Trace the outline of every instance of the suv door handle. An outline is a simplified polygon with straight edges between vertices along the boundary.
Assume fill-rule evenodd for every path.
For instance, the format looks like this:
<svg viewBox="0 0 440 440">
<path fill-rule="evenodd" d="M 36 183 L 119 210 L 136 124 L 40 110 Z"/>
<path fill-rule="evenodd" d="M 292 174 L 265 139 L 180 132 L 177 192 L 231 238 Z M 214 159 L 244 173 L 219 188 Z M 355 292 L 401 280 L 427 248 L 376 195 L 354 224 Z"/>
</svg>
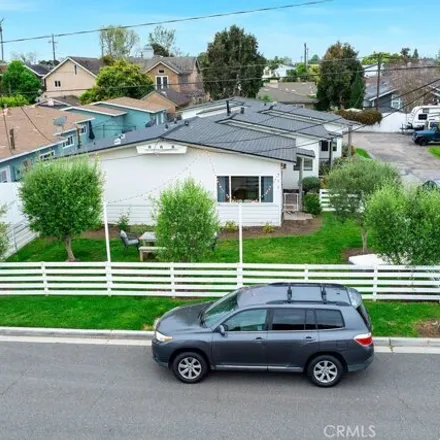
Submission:
<svg viewBox="0 0 440 440">
<path fill-rule="evenodd" d="M 315 338 L 311 336 L 309 336 L 305 337 L 305 340 L 308 341 L 314 341 L 315 339 Z"/>
<path fill-rule="evenodd" d="M 260 343 L 264 342 L 264 339 L 262 337 L 258 337 L 254 339 L 255 342 Z"/>
</svg>

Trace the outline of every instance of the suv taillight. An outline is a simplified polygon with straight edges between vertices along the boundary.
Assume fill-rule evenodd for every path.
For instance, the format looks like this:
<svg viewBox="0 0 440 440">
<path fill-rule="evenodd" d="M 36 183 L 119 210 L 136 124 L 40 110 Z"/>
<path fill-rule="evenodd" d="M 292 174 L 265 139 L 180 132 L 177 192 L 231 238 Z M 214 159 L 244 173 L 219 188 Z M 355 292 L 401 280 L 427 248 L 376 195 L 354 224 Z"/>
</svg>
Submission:
<svg viewBox="0 0 440 440">
<path fill-rule="evenodd" d="M 373 342 L 373 338 L 371 333 L 367 333 L 369 334 L 361 334 L 354 337 L 354 340 L 360 345 L 366 347 L 370 346 Z"/>
</svg>

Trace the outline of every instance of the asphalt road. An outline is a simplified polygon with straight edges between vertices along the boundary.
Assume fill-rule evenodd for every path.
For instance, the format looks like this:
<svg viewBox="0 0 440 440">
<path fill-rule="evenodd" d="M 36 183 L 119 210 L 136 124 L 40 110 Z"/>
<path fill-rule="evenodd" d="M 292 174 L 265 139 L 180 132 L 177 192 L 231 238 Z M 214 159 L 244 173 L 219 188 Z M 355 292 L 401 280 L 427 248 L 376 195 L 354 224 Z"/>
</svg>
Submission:
<svg viewBox="0 0 440 440">
<path fill-rule="evenodd" d="M 201 384 L 189 386 L 177 382 L 167 370 L 155 365 L 148 347 L 131 347 L 3 342 L 0 347 L 0 440 L 101 439 L 109 440 L 140 439 L 204 439 L 215 440 L 268 439 L 272 440 L 370 438 L 393 440 L 438 440 L 440 436 L 440 420 L 438 414 L 440 404 L 439 355 L 378 354 L 376 360 L 366 372 L 347 377 L 338 387 L 328 390 L 316 388 L 300 375 L 249 373 L 215 373 Z"/>
<path fill-rule="evenodd" d="M 374 155 L 379 160 L 390 163 L 398 167 L 401 171 L 402 175 L 406 181 L 411 182 L 418 183 L 440 178 L 440 160 L 431 155 L 428 151 L 428 147 L 423 147 L 415 145 L 412 141 L 411 136 L 397 133 L 393 134 L 379 133 L 363 133 L 355 132 L 353 135 L 353 145 L 363 148 Z"/>
</svg>

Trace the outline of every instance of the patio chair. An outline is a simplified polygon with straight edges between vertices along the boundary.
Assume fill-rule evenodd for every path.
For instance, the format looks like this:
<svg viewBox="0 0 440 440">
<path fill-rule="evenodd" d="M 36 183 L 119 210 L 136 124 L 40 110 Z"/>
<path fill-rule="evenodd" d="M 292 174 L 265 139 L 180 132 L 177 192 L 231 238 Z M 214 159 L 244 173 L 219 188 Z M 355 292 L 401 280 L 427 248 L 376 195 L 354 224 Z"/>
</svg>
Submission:
<svg viewBox="0 0 440 440">
<path fill-rule="evenodd" d="M 133 236 L 129 236 L 125 231 L 121 230 L 120 233 L 120 237 L 124 245 L 126 251 L 129 247 L 135 247 L 139 250 L 140 243 L 139 239 Z"/>
</svg>

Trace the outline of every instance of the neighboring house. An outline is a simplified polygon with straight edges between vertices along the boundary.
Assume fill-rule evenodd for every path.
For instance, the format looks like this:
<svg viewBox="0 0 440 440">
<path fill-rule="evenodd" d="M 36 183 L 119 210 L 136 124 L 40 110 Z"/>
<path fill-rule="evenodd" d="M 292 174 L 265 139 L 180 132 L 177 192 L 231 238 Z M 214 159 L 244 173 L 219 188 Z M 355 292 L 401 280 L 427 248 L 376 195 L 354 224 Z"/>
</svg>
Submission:
<svg viewBox="0 0 440 440">
<path fill-rule="evenodd" d="M 364 76 L 366 78 L 368 78 L 377 77 L 379 65 L 379 63 L 372 63 L 374 64 L 365 65 L 363 66 Z M 386 67 L 385 63 L 381 63 L 381 71 L 384 72 Z"/>
<path fill-rule="evenodd" d="M 305 83 L 295 82 L 285 83 L 281 82 L 279 83 L 268 83 L 263 86 L 258 93 L 257 98 L 262 99 L 267 99 L 272 102 L 276 102 L 293 105 L 300 107 L 313 108 L 318 101 L 316 98 L 316 87 L 315 83 Z"/>
<path fill-rule="evenodd" d="M 280 226 L 283 213 L 284 193 L 299 189 L 303 176 L 319 176 L 319 161 L 341 157 L 342 134 L 350 123 L 335 115 L 287 106 L 267 106 L 257 100 L 243 100 L 239 111 L 218 113 L 218 103 L 211 103 L 216 111 L 201 116 L 127 133 L 118 137 L 102 139 L 83 146 L 71 154 L 97 153 L 106 177 L 105 190 L 105 199 L 108 203 L 109 221 L 114 222 L 123 214 L 129 211 L 131 221 L 135 223 L 152 223 L 151 198 L 156 198 L 164 187 L 191 176 L 206 188 L 217 202 L 218 211 L 221 222 L 238 221 L 237 201 L 243 201 L 243 225 L 254 226 L 269 223 Z"/>
<path fill-rule="evenodd" d="M 131 98 L 123 97 L 87 105 L 82 105 L 74 106 L 63 109 L 63 111 L 77 114 L 81 114 L 87 117 L 94 117 L 91 125 L 94 140 L 98 140 L 104 138 L 117 136 L 127 132 L 137 130 L 153 125 L 159 125 L 165 123 L 167 120 L 166 110 L 164 106 L 151 104 L 144 101 Z"/>
<path fill-rule="evenodd" d="M 262 77 L 264 81 L 264 79 L 277 78 L 283 78 L 287 76 L 288 76 L 288 71 L 296 69 L 295 68 L 295 66 L 283 64 L 281 64 L 275 69 L 271 69 L 268 67 L 265 68 Z"/>
<path fill-rule="evenodd" d="M 390 112 L 402 109 L 403 103 L 399 93 L 388 81 L 385 80 L 381 82 L 379 89 L 379 111 L 382 113 L 390 113 Z M 364 102 L 364 108 L 376 108 L 377 94 L 377 85 L 376 81 L 367 81 Z"/>
<path fill-rule="evenodd" d="M 185 92 L 178 92 L 172 89 L 159 89 L 151 92 L 141 99 L 149 104 L 166 108 L 170 119 L 180 110 L 192 104 L 197 104 L 201 102 L 204 102 L 205 98 L 203 91 Z"/>
<path fill-rule="evenodd" d="M 44 160 L 54 157 L 59 157 L 71 152 L 90 141 L 90 130 L 92 118 L 88 116 L 65 113 L 52 109 L 30 106 L 4 109 L 2 117 L 4 123 L 0 124 L 0 183 L 19 181 L 24 171 L 29 168 L 36 159 Z"/>
<path fill-rule="evenodd" d="M 136 61 L 141 67 L 142 70 L 151 77 L 157 90 L 166 89 L 171 89 L 178 92 L 198 92 L 203 91 L 203 86 L 200 67 L 197 57 L 186 56 L 184 57 L 163 57 L 155 56 L 151 58 L 142 60 L 138 59 Z"/>
<path fill-rule="evenodd" d="M 79 96 L 95 85 L 97 75 L 104 64 L 99 58 L 94 58 L 69 56 L 43 77 L 46 86 L 46 90 L 43 94 L 42 98 L 52 98 L 70 95 Z"/>
<path fill-rule="evenodd" d="M 81 105 L 79 98 L 79 96 L 71 95 L 66 95 L 64 96 L 60 96 L 48 98 L 37 98 L 37 106 L 52 108 L 57 109 L 64 109 L 69 107 Z"/>
<path fill-rule="evenodd" d="M 43 87 L 44 85 L 45 87 L 45 82 L 44 77 L 51 71 L 52 67 L 46 64 L 24 64 L 41 82 Z"/>
</svg>

